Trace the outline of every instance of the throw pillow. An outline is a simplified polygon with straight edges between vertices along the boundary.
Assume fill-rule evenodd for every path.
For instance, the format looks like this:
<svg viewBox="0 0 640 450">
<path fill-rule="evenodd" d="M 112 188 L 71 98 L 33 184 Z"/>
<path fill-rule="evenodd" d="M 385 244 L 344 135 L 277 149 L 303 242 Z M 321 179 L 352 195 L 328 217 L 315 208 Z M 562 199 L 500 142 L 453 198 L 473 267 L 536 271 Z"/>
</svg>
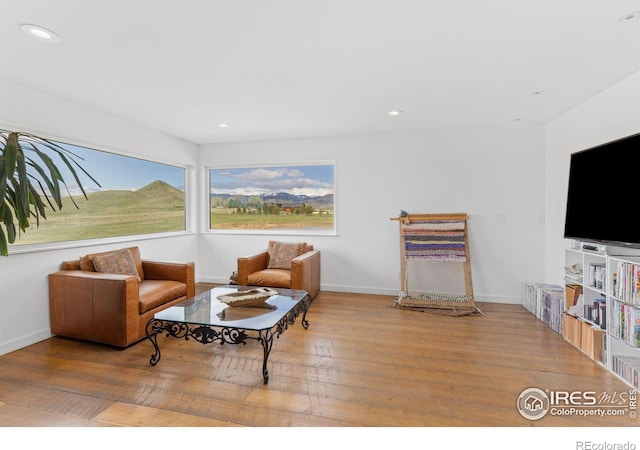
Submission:
<svg viewBox="0 0 640 450">
<path fill-rule="evenodd" d="M 270 241 L 268 248 L 269 261 L 268 266 L 269 269 L 291 269 L 291 260 L 303 253 L 303 250 L 306 249 L 306 244 L 302 243 L 288 243 L 284 242 Z"/>
<path fill-rule="evenodd" d="M 138 273 L 133 255 L 129 249 L 120 250 L 96 255 L 92 257 L 94 267 L 97 272 L 116 274 L 130 275 L 135 276 L 140 282 L 141 279 Z"/>
</svg>

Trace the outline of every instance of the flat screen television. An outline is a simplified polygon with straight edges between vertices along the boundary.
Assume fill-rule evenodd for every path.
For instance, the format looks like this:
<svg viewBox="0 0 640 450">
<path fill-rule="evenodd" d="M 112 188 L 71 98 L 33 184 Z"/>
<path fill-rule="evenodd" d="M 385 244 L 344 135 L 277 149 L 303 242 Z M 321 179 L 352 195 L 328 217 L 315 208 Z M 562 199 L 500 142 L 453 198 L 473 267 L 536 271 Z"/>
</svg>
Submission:
<svg viewBox="0 0 640 450">
<path fill-rule="evenodd" d="M 640 132 L 571 154 L 564 232 L 564 238 L 605 245 L 640 248 L 640 222 L 637 218 L 640 204 L 640 166 L 636 158 L 640 157 Z"/>
</svg>

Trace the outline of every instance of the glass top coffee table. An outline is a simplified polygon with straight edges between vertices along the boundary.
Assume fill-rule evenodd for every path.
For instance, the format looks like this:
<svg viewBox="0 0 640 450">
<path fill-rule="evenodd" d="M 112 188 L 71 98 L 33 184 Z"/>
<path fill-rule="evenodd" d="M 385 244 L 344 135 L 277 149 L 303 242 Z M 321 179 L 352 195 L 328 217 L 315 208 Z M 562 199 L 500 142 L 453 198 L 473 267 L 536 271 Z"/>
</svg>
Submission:
<svg viewBox="0 0 640 450">
<path fill-rule="evenodd" d="M 239 306 L 231 307 L 217 299 L 218 296 L 252 289 L 251 287 L 233 286 L 220 286 L 204 292 L 158 313 L 147 323 L 146 330 L 147 337 L 154 346 L 155 352 L 151 355 L 150 364 L 154 367 L 159 361 L 161 356 L 157 338 L 159 334 L 166 333 L 167 337 L 171 336 L 187 340 L 192 339 L 203 344 L 213 343 L 228 344 L 245 344 L 248 339 L 258 340 L 263 346 L 263 383 L 268 384 L 267 362 L 273 343 L 274 337 L 279 337 L 297 318 L 302 313 L 301 324 L 306 330 L 309 326 L 306 315 L 312 300 L 306 291 L 276 288 L 277 294 L 260 304 L 249 306 Z"/>
</svg>

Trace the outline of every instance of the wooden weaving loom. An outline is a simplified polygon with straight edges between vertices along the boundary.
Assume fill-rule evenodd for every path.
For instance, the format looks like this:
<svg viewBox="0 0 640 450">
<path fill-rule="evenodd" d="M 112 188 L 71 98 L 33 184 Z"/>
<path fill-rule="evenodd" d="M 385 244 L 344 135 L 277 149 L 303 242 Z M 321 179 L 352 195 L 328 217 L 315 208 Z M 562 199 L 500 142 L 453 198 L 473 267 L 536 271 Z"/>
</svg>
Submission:
<svg viewBox="0 0 640 450">
<path fill-rule="evenodd" d="M 476 305 L 474 300 L 468 237 L 468 217 L 466 213 L 443 214 L 410 214 L 402 212 L 400 216 L 390 220 L 398 220 L 400 226 L 401 278 L 401 291 L 397 299 L 391 306 L 416 309 L 439 314 L 455 316 L 470 315 L 484 315 Z M 429 292 L 413 296 L 409 294 L 408 277 L 408 262 L 412 259 L 422 260 L 432 263 L 453 263 L 462 264 L 464 280 L 464 293 L 438 292 Z"/>
</svg>

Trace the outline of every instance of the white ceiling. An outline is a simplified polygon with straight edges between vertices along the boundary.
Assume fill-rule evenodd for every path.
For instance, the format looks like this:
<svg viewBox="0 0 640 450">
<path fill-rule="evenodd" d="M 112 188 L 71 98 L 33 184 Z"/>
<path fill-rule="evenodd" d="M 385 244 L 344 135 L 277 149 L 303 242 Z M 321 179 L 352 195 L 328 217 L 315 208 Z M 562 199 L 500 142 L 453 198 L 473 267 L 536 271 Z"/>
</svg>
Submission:
<svg viewBox="0 0 640 450">
<path fill-rule="evenodd" d="M 618 19 L 640 9 L 639 0 L 199 0 L 0 0 L 0 77 L 71 100 L 196 143 L 275 139 L 400 131 L 502 126 L 515 123 L 544 123 L 640 70 L 640 19 L 623 22 Z M 62 40 L 56 45 L 28 37 L 18 29 L 22 23 L 38 24 L 56 32 Z M 388 110 L 403 109 L 400 117 L 389 117 Z M 229 124 L 227 129 L 216 126 L 221 121 Z"/>
</svg>

